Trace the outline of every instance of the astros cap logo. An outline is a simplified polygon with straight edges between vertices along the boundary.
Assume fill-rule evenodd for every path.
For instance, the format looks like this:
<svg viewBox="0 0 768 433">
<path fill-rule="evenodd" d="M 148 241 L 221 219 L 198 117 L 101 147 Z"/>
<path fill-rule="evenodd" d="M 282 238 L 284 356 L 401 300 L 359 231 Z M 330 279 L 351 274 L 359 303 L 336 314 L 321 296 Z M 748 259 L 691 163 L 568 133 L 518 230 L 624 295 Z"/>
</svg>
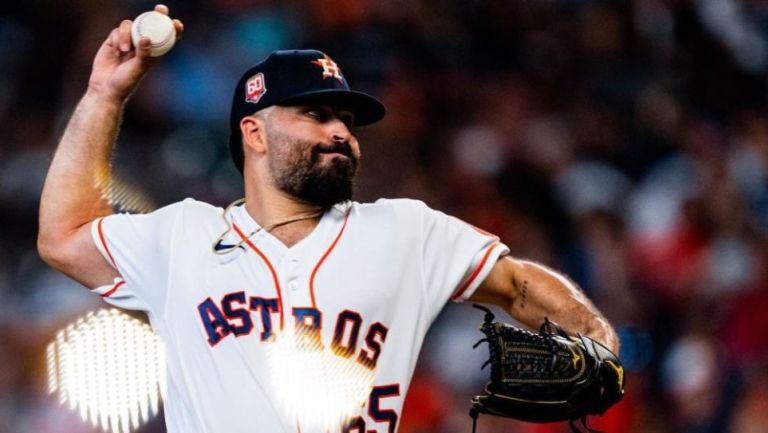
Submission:
<svg viewBox="0 0 768 433">
<path fill-rule="evenodd" d="M 344 80 L 343 79 L 340 68 L 338 66 L 331 58 L 324 54 L 324 57 L 311 62 L 314 64 L 319 66 L 323 68 L 323 79 L 331 77 L 335 78 L 340 81 Z"/>
<path fill-rule="evenodd" d="M 257 103 L 266 92 L 267 90 L 265 84 L 264 74 L 260 72 L 248 79 L 245 84 L 245 102 Z"/>
</svg>

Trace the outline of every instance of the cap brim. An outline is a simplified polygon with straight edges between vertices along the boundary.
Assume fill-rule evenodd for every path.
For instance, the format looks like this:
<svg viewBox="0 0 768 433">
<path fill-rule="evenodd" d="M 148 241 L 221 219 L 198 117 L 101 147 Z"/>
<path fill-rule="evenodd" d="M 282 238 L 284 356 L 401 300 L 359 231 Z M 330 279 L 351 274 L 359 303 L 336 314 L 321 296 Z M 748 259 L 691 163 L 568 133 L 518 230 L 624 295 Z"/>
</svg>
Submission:
<svg viewBox="0 0 768 433">
<path fill-rule="evenodd" d="M 382 119 L 386 113 L 386 108 L 379 100 L 372 96 L 362 92 L 340 89 L 329 89 L 325 90 L 318 90 L 292 96 L 279 102 L 278 105 L 298 105 L 308 103 L 319 103 L 341 108 L 351 111 L 355 116 L 355 121 L 354 126 L 365 126 L 376 122 Z"/>
</svg>

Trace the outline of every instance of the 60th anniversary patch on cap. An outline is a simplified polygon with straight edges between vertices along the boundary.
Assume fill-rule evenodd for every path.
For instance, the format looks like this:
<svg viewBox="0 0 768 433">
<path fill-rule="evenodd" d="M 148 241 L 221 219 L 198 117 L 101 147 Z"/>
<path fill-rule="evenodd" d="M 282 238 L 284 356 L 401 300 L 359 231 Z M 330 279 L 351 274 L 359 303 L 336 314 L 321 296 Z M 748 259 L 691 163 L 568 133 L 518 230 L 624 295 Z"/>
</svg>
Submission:
<svg viewBox="0 0 768 433">
<path fill-rule="evenodd" d="M 248 79 L 245 84 L 245 98 L 246 102 L 253 103 L 258 103 L 261 98 L 267 90 L 265 85 L 264 74 L 260 72 Z"/>
</svg>

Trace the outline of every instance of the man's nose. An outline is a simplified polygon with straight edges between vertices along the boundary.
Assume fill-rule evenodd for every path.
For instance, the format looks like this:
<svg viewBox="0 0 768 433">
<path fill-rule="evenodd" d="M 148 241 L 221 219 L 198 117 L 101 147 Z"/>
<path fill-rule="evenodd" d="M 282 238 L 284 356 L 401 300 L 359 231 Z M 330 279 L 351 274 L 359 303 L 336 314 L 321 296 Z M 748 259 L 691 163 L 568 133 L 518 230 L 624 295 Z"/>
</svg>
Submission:
<svg viewBox="0 0 768 433">
<path fill-rule="evenodd" d="M 346 142 L 350 141 L 352 135 L 348 127 L 341 121 L 337 120 L 338 121 L 333 122 L 330 133 L 330 137 L 331 141 L 338 142 Z"/>
</svg>

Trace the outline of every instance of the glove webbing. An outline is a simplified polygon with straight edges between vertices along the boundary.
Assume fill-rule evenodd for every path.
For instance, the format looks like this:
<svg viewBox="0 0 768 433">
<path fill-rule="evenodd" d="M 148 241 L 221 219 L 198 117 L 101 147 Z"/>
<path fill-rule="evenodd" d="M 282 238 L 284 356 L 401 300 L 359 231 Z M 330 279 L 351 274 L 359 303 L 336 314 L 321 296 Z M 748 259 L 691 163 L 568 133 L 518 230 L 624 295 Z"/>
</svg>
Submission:
<svg viewBox="0 0 768 433">
<path fill-rule="evenodd" d="M 598 430 L 590 428 L 587 424 L 587 416 L 585 415 L 578 419 L 572 419 L 567 422 L 573 433 L 583 433 L 583 430 L 578 427 L 579 425 L 589 433 L 604 433 Z M 540 332 L 546 332 L 552 334 L 556 333 L 566 337 L 565 332 L 559 327 L 545 317 L 545 322 L 541 327 Z M 479 413 L 473 406 L 469 411 L 469 415 L 472 420 L 472 433 L 476 433 L 476 426 Z M 476 304 L 472 306 L 486 312 L 485 322 L 489 323 L 493 322 L 495 316 L 490 310 L 483 306 Z M 491 357 L 483 365 L 480 369 L 484 369 L 495 357 L 495 346 L 491 345 Z M 477 342 L 473 347 L 474 349 L 484 342 L 489 340 L 485 338 Z"/>
</svg>

